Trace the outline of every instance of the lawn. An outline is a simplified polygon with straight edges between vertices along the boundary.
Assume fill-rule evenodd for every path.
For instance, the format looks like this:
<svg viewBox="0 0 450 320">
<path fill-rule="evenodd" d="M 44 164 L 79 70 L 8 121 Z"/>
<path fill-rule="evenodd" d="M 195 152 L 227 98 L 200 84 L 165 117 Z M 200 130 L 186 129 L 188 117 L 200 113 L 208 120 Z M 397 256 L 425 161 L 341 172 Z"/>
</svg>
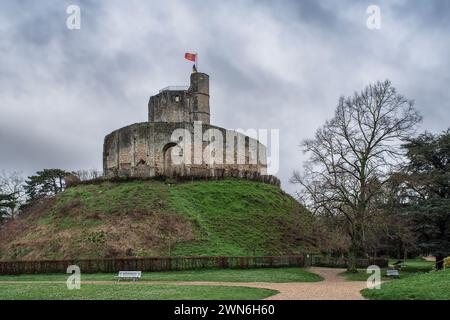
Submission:
<svg viewBox="0 0 450 320">
<path fill-rule="evenodd" d="M 431 271 L 433 269 L 434 263 L 419 258 L 417 259 L 407 259 L 403 265 L 401 270 L 399 279 L 407 278 L 413 276 Z M 358 273 L 347 272 L 347 271 L 340 274 L 347 280 L 352 281 L 366 281 L 370 274 L 366 273 L 366 269 L 358 269 Z M 386 268 L 381 269 L 382 277 L 382 281 L 392 280 L 393 279 L 386 276 Z M 394 259 L 390 259 L 388 264 L 392 264 L 399 260 Z"/>
<path fill-rule="evenodd" d="M 141 281 L 211 281 L 234 282 L 308 282 L 321 281 L 322 278 L 301 268 L 263 268 L 261 269 L 246 269 L 242 270 L 236 269 L 224 269 L 202 270 L 154 272 L 143 272 Z M 0 281 L 66 281 L 68 274 L 44 274 L 41 275 L 0 276 Z M 114 280 L 115 274 L 82 274 L 81 281 L 107 281 Z"/>
<path fill-rule="evenodd" d="M 370 299 L 387 300 L 450 300 L 450 270 L 444 270 L 444 271 L 425 273 L 427 274 L 419 274 L 394 281 L 390 281 L 382 284 L 380 290 L 374 289 L 365 289 L 361 291 L 363 296 Z"/>
<path fill-rule="evenodd" d="M 371 274 L 367 273 L 366 274 L 366 269 L 358 269 L 357 273 L 345 271 L 345 272 L 340 273 L 346 280 L 351 281 L 366 281 Z M 400 276 L 397 278 L 391 278 L 386 276 L 386 268 L 382 268 L 384 269 L 381 269 L 381 276 L 382 274 L 381 280 L 384 281 L 394 280 L 406 278 L 420 274 L 424 273 L 422 272 L 418 272 L 400 271 Z"/>
<path fill-rule="evenodd" d="M 68 275 L 64 274 L 22 275 L 0 276 L 0 300 L 9 299 L 81 299 L 85 300 L 96 299 L 125 299 L 129 300 L 138 299 L 150 300 L 181 299 L 189 299 L 200 300 L 204 299 L 221 300 L 227 299 L 242 300 L 262 299 L 278 293 L 274 290 L 243 287 L 209 286 L 183 286 L 165 283 L 158 283 L 158 281 L 211 281 L 234 282 L 307 282 L 322 281 L 321 276 L 308 272 L 301 268 L 267 268 L 262 269 L 249 269 L 243 270 L 229 269 L 155 272 L 144 272 L 140 281 L 132 283 L 128 282 L 114 283 L 83 283 L 83 281 L 114 281 L 115 274 L 81 274 L 81 290 L 68 290 L 65 283 Z M 54 281 L 54 283 L 41 283 L 37 281 Z M 24 283 L 7 283 L 16 281 Z"/>
<path fill-rule="evenodd" d="M 0 284 L 0 300 L 111 300 L 219 300 L 250 300 L 263 299 L 278 293 L 274 290 L 257 288 L 239 287 L 211 286 L 184 286 L 151 284 L 147 283 L 95 284 L 82 284 L 80 290 L 68 290 L 65 284 L 58 283 L 52 284 L 46 283 Z"/>
<path fill-rule="evenodd" d="M 426 261 L 426 260 L 419 258 L 415 259 L 407 259 L 405 263 L 404 263 L 402 267 L 402 271 L 411 272 L 428 272 L 432 270 L 435 264 L 435 262 Z M 399 260 L 393 259 L 389 259 L 389 264 L 392 264 Z"/>
</svg>

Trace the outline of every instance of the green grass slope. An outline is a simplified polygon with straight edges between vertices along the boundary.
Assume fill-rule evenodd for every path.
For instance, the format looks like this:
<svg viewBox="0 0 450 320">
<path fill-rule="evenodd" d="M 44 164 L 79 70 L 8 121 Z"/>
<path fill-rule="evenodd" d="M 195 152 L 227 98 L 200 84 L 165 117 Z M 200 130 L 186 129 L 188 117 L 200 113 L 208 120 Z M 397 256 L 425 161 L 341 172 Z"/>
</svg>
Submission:
<svg viewBox="0 0 450 320">
<path fill-rule="evenodd" d="M 54 198 L 34 206 L 19 218 L 10 221 L 0 227 L 0 259 L 49 259 L 130 256 L 179 255 L 275 255 L 300 253 L 310 249 L 311 228 L 313 217 L 291 197 L 275 186 L 257 182 L 237 179 L 215 181 L 199 181 L 172 184 L 156 180 L 115 183 L 105 182 L 101 184 L 81 185 L 69 188 Z"/>
<path fill-rule="evenodd" d="M 381 289 L 365 289 L 361 291 L 363 296 L 370 299 L 387 300 L 450 300 L 450 269 L 437 272 L 431 272 L 424 274 L 407 277 L 403 279 L 395 280 L 384 283 L 381 285 Z"/>
</svg>

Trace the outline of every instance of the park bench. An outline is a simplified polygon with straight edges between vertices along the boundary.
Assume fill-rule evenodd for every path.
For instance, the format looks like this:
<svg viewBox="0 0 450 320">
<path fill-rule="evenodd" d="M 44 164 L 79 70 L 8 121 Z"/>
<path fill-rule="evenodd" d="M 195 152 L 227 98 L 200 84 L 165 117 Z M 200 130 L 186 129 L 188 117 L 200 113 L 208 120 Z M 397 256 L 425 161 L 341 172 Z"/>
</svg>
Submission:
<svg viewBox="0 0 450 320">
<path fill-rule="evenodd" d="M 119 271 L 118 275 L 116 277 L 118 281 L 122 280 L 123 279 L 127 280 L 131 280 L 135 281 L 140 279 L 141 277 L 142 272 L 140 271 Z"/>
<path fill-rule="evenodd" d="M 386 275 L 389 277 L 399 277 L 399 270 L 395 269 L 389 269 L 386 271 Z"/>
</svg>

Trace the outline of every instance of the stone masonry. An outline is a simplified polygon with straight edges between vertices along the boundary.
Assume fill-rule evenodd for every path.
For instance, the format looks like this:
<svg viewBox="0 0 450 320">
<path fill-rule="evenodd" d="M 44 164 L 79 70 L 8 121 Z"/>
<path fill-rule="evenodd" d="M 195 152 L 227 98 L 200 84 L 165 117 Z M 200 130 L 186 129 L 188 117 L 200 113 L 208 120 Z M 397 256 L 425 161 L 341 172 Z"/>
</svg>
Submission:
<svg viewBox="0 0 450 320">
<path fill-rule="evenodd" d="M 235 131 L 224 129 L 210 124 L 209 83 L 209 77 L 206 73 L 192 72 L 189 87 L 168 87 L 163 89 L 157 94 L 151 97 L 148 106 L 148 122 L 136 123 L 114 131 L 106 136 L 104 140 L 103 157 L 103 167 L 105 176 L 134 177 L 176 176 L 191 177 L 224 177 L 229 176 L 240 177 L 257 180 L 279 185 L 279 180 L 275 177 L 266 175 L 267 167 L 266 147 L 258 141 Z"/>
</svg>

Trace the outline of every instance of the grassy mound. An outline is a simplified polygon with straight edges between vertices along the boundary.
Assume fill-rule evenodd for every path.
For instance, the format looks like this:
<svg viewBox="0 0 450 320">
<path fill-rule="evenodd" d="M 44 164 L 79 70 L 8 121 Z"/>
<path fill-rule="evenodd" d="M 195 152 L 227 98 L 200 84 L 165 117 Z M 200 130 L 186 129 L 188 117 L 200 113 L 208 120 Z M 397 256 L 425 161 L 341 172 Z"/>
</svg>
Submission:
<svg viewBox="0 0 450 320">
<path fill-rule="evenodd" d="M 426 274 L 417 275 L 393 281 L 390 281 L 381 285 L 381 289 L 377 290 L 365 289 L 361 291 L 365 298 L 383 300 L 446 300 L 450 299 L 450 270 L 445 270 L 443 271 L 426 273 Z"/>
<path fill-rule="evenodd" d="M 230 179 L 217 181 L 201 181 L 171 184 L 155 180 L 118 183 L 105 182 L 101 184 L 81 185 L 68 189 L 54 198 L 34 206 L 20 217 L 4 224 L 0 229 L 0 259 L 42 259 L 87 258 L 125 256 L 186 255 L 275 255 L 300 253 L 310 249 L 311 243 L 312 216 L 291 197 L 275 186 L 247 180 Z"/>
</svg>

